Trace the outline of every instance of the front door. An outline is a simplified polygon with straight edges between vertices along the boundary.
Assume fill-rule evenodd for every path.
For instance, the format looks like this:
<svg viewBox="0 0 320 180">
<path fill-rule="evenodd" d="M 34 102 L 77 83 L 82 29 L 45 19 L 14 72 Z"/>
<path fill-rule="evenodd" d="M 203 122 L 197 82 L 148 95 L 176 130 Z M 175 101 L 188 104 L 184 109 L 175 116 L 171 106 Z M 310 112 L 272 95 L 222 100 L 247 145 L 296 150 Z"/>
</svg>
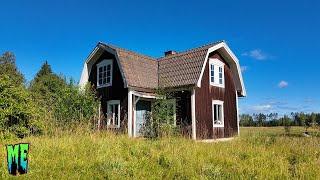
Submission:
<svg viewBox="0 0 320 180">
<path fill-rule="evenodd" d="M 148 113 L 152 112 L 151 111 L 151 101 L 141 100 L 139 100 L 136 105 L 136 128 L 135 133 L 136 131 L 136 136 L 140 136 L 141 134 L 141 129 L 146 121 L 147 112 Z"/>
</svg>

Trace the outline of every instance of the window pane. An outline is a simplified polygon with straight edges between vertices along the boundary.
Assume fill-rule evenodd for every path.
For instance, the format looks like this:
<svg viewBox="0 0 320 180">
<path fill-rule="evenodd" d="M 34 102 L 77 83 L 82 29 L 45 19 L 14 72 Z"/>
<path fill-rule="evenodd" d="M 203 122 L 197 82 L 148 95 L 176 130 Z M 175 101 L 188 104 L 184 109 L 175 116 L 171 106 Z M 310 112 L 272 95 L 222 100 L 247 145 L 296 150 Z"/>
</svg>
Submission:
<svg viewBox="0 0 320 180">
<path fill-rule="evenodd" d="M 214 110 L 213 108 L 214 112 L 214 121 L 216 124 L 217 116 L 217 107 L 216 109 L 217 105 L 214 105 Z"/>
<path fill-rule="evenodd" d="M 106 79 L 107 83 L 110 83 L 110 77 L 106 77 L 108 78 Z"/>
<path fill-rule="evenodd" d="M 99 85 L 103 84 L 102 83 L 102 79 L 99 79 Z"/>
<path fill-rule="evenodd" d="M 103 70 L 106 71 L 106 66 L 103 66 Z"/>
<path fill-rule="evenodd" d="M 219 83 L 222 84 L 223 84 L 222 77 L 220 80 L 219 78 Z"/>
<path fill-rule="evenodd" d="M 103 84 L 106 84 L 106 80 L 107 79 L 103 78 Z"/>
<path fill-rule="evenodd" d="M 113 125 L 118 125 L 118 120 L 119 122 L 118 115 L 118 110 L 119 106 L 120 105 L 116 104 L 114 106 L 114 115 L 115 119 L 114 123 L 116 123 Z"/>
<path fill-rule="evenodd" d="M 107 69 L 108 71 L 111 70 L 111 65 L 107 65 Z"/>
<path fill-rule="evenodd" d="M 111 74 L 110 70 L 107 71 L 107 76 L 109 77 Z"/>
<path fill-rule="evenodd" d="M 102 67 L 99 67 L 99 73 L 102 72 Z"/>
</svg>

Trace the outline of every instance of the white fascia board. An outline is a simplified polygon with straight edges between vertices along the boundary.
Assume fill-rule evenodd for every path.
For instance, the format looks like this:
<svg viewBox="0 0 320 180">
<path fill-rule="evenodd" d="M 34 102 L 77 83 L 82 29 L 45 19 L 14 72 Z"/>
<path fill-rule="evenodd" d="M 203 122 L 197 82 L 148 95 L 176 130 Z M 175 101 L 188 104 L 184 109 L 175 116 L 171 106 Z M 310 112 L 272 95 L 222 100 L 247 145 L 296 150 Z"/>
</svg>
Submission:
<svg viewBox="0 0 320 180">
<path fill-rule="evenodd" d="M 238 58 L 233 53 L 225 42 L 222 42 L 208 49 L 203 65 L 201 71 L 200 76 L 198 80 L 196 85 L 200 88 L 201 86 L 201 82 L 205 69 L 207 62 L 209 58 L 208 57 L 210 53 L 215 51 L 221 48 L 224 48 L 230 56 L 234 63 L 235 63 L 237 71 L 238 77 L 239 75 L 241 89 L 243 97 L 244 96 L 246 96 L 246 90 L 244 85 L 241 71 Z"/>
<path fill-rule="evenodd" d="M 114 49 L 107 47 L 103 47 L 98 43 L 94 49 L 90 54 L 86 60 L 84 64 L 84 66 L 80 80 L 80 81 L 79 85 L 82 86 L 88 82 L 89 75 L 91 72 L 91 68 L 92 70 L 93 63 L 90 62 L 94 56 L 98 51 L 100 49 L 102 49 L 114 55 L 118 66 L 120 70 L 120 74 L 121 73 L 124 85 L 124 88 L 126 88 L 128 87 L 127 82 L 125 78 L 125 77 L 122 66 L 121 67 L 120 61 L 118 57 L 118 55 Z"/>
</svg>

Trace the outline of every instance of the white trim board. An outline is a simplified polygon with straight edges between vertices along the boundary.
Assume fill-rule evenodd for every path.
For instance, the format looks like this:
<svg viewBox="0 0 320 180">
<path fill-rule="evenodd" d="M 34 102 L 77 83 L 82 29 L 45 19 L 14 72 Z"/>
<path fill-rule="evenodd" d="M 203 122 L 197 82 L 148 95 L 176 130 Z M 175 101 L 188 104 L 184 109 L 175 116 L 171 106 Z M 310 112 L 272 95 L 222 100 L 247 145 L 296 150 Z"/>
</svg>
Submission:
<svg viewBox="0 0 320 180">
<path fill-rule="evenodd" d="M 128 136 L 130 137 L 134 136 L 132 134 L 132 120 L 133 122 L 132 113 L 132 92 L 129 88 L 128 90 Z"/>
<path fill-rule="evenodd" d="M 243 79 L 240 67 L 238 58 L 236 57 L 225 42 L 222 42 L 208 49 L 202 68 L 199 79 L 198 80 L 196 85 L 200 88 L 201 86 L 201 82 L 205 69 L 207 62 L 209 58 L 209 54 L 217 50 L 222 49 L 226 51 L 227 55 L 229 55 L 231 60 L 233 64 L 230 64 L 231 69 L 237 68 L 234 70 L 236 74 L 235 75 L 240 79 L 238 79 L 240 84 L 237 86 L 241 86 L 236 90 L 240 90 L 242 96 L 246 96 L 246 90 L 243 81 Z M 235 81 L 237 80 L 236 78 Z M 228 60 L 227 58 L 226 60 Z M 235 68 L 232 68 L 233 67 Z"/>
<path fill-rule="evenodd" d="M 89 76 L 91 72 L 92 68 L 92 67 L 97 60 L 99 58 L 94 56 L 98 55 L 99 56 L 105 51 L 115 56 L 115 60 L 117 63 L 119 69 L 122 76 L 123 81 L 124 85 L 124 89 L 128 87 L 126 79 L 117 53 L 116 50 L 113 49 L 99 42 L 94 49 L 90 54 L 86 60 L 84 64 L 84 65 L 79 83 L 79 85 L 82 89 L 88 82 Z M 92 62 L 90 61 L 95 60 Z M 108 47 L 103 47 L 106 46 Z"/>
<path fill-rule="evenodd" d="M 191 111 L 192 127 L 192 139 L 195 140 L 196 140 L 196 115 L 195 110 L 196 112 L 195 101 L 195 90 L 193 87 L 191 97 Z"/>
</svg>

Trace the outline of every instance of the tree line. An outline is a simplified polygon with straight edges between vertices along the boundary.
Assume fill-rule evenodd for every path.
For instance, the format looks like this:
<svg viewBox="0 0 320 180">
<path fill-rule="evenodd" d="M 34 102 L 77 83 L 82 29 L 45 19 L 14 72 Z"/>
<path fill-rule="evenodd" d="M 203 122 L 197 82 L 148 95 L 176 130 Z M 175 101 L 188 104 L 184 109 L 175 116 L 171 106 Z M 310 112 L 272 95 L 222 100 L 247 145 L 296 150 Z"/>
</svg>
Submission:
<svg viewBox="0 0 320 180">
<path fill-rule="evenodd" d="M 27 83 L 23 75 L 16 66 L 16 59 L 14 54 L 10 52 L 5 52 L 0 57 L 0 138 L 6 138 L 14 136 L 22 138 L 28 135 L 32 135 L 51 133 L 58 129 L 68 129 L 80 125 L 85 125 L 89 127 L 92 125 L 92 120 L 96 114 L 99 100 L 96 96 L 95 90 L 89 84 L 81 90 L 74 81 L 65 77 L 62 75 L 58 75 L 52 71 L 51 67 L 46 60 L 33 79 Z"/>
<path fill-rule="evenodd" d="M 266 114 L 260 113 L 251 115 L 249 114 L 244 114 L 240 115 L 240 126 L 244 126 L 246 127 L 250 126 L 257 127 L 261 127 L 266 126 L 264 127 L 279 126 L 304 126 L 309 127 L 315 125 L 320 125 L 320 113 L 309 113 L 297 112 L 293 112 L 289 114 L 291 115 L 278 116 L 280 115 L 278 113 L 274 113 Z"/>
</svg>

